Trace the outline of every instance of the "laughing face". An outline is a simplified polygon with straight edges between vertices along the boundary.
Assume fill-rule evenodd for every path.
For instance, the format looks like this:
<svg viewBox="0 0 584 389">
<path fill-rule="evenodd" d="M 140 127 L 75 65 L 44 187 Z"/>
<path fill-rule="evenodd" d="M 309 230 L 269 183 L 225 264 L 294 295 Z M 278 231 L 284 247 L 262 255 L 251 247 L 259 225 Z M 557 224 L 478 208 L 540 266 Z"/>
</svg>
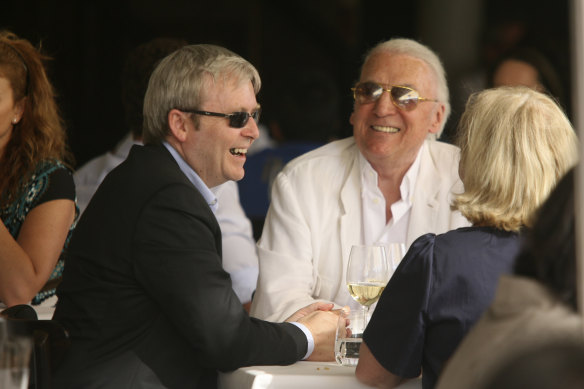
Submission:
<svg viewBox="0 0 584 389">
<path fill-rule="evenodd" d="M 356 142 L 361 152 L 374 168 L 381 166 L 408 167 L 413 163 L 421 146 L 429 133 L 434 133 L 438 132 L 444 119 L 444 105 L 436 102 L 427 102 L 419 103 L 416 108 L 410 111 L 405 111 L 398 108 L 392 103 L 389 93 L 384 92 L 377 101 L 366 104 L 355 103 L 353 112 L 350 118 Z M 406 86 L 418 91 L 421 97 L 433 99 L 437 98 L 437 91 L 435 79 L 430 67 L 423 61 L 407 55 L 385 52 L 380 52 L 370 57 L 368 61 L 363 66 L 359 82 L 374 82 L 386 88 L 393 86 Z"/>
<path fill-rule="evenodd" d="M 244 175 L 244 165 L 248 148 L 259 135 L 259 130 L 253 118 L 249 119 L 244 127 L 240 128 L 229 127 L 229 118 L 199 115 L 188 123 L 192 128 L 188 128 L 187 137 L 183 146 L 183 158 L 197 173 L 208 187 L 213 187 L 230 180 L 241 180 Z M 200 110 L 222 113 L 245 112 L 252 113 L 259 108 L 251 82 L 236 83 L 233 79 L 222 81 L 212 82 L 208 80 Z"/>
</svg>

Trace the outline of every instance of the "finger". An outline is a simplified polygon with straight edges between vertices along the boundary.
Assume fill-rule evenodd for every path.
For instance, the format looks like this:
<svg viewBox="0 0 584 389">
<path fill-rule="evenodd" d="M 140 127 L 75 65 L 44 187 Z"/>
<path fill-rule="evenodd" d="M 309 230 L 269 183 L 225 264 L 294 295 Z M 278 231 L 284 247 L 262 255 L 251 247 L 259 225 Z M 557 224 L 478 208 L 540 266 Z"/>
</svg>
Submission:
<svg viewBox="0 0 584 389">
<path fill-rule="evenodd" d="M 331 303 L 318 302 L 311 305 L 316 305 L 316 309 L 322 311 L 330 311 L 333 309 L 334 305 L 335 304 Z"/>
</svg>

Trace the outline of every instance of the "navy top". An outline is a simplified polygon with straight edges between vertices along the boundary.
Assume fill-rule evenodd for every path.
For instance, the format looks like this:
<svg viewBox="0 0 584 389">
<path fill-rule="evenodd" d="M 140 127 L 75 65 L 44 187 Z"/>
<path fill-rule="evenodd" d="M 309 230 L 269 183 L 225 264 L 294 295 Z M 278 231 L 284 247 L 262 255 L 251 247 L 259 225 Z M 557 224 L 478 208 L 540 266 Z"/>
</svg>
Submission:
<svg viewBox="0 0 584 389">
<path fill-rule="evenodd" d="M 414 242 L 396 270 L 380 299 L 364 335 L 364 339 L 372 353 L 382 366 L 395 375 L 407 378 L 417 377 L 423 369 L 423 389 L 433 388 L 443 365 L 452 354 L 464 336 L 492 301 L 500 274 L 511 273 L 515 257 L 519 251 L 520 241 L 518 234 L 489 227 L 465 227 L 441 235 L 427 234 L 420 237 Z"/>
</svg>

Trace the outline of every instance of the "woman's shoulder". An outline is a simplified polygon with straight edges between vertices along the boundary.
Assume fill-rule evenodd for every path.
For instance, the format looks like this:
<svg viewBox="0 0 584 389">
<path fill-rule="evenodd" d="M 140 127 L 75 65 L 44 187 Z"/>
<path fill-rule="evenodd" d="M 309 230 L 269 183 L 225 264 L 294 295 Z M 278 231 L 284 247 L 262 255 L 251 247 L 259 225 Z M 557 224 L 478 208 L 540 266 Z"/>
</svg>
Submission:
<svg viewBox="0 0 584 389">
<path fill-rule="evenodd" d="M 519 242 L 519 234 L 515 232 L 501 230 L 494 227 L 467 226 L 445 232 L 436 236 L 436 244 L 441 245 L 467 247 L 476 247 L 476 245 L 480 243 L 490 245 L 503 245 L 507 242 L 514 244 Z"/>
<path fill-rule="evenodd" d="M 39 162 L 32 176 L 28 186 L 28 197 L 32 196 L 32 194 L 36 194 L 34 197 L 38 198 L 36 205 L 55 199 L 75 199 L 75 187 L 72 172 L 72 170 L 59 160 L 50 159 Z"/>
<path fill-rule="evenodd" d="M 440 234 L 427 233 L 421 236 L 413 242 L 410 251 L 416 253 L 416 257 L 425 257 L 431 259 L 440 258 L 442 261 L 459 259 L 465 262 L 470 262 L 469 258 L 473 258 L 477 257 L 476 253 L 494 255 L 495 252 L 503 257 L 513 257 L 517 254 L 520 244 L 520 237 L 518 233 L 505 231 L 489 227 L 479 227 L 471 226 L 469 227 L 463 227 Z"/>
<path fill-rule="evenodd" d="M 72 169 L 66 165 L 61 161 L 54 159 L 47 159 L 38 163 L 32 177 L 32 181 L 41 181 L 47 180 L 49 184 L 54 181 L 64 184 L 67 186 L 73 185 L 74 187 L 73 173 Z"/>
<path fill-rule="evenodd" d="M 45 159 L 38 162 L 35 168 L 34 174 L 37 175 L 43 175 L 41 174 L 49 175 L 56 171 L 62 171 L 72 173 L 72 169 L 65 165 L 65 163 L 59 160 L 55 159 Z"/>
</svg>

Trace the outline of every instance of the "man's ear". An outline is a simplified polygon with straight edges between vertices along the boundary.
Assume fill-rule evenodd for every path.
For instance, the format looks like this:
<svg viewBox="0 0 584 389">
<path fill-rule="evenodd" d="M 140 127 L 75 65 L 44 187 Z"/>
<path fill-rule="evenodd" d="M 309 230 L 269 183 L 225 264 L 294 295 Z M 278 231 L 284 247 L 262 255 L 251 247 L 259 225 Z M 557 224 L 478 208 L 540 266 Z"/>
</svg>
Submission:
<svg viewBox="0 0 584 389">
<path fill-rule="evenodd" d="M 445 115 L 445 105 L 439 103 L 437 109 L 432 113 L 432 117 L 431 126 L 429 130 L 430 135 L 431 134 L 435 134 L 439 132 L 442 127 Z"/>
<path fill-rule="evenodd" d="M 180 143 L 186 141 L 187 135 L 187 123 L 188 119 L 186 114 L 176 109 L 172 109 L 168 115 L 168 121 L 170 130 L 173 137 L 177 139 Z"/>
</svg>

